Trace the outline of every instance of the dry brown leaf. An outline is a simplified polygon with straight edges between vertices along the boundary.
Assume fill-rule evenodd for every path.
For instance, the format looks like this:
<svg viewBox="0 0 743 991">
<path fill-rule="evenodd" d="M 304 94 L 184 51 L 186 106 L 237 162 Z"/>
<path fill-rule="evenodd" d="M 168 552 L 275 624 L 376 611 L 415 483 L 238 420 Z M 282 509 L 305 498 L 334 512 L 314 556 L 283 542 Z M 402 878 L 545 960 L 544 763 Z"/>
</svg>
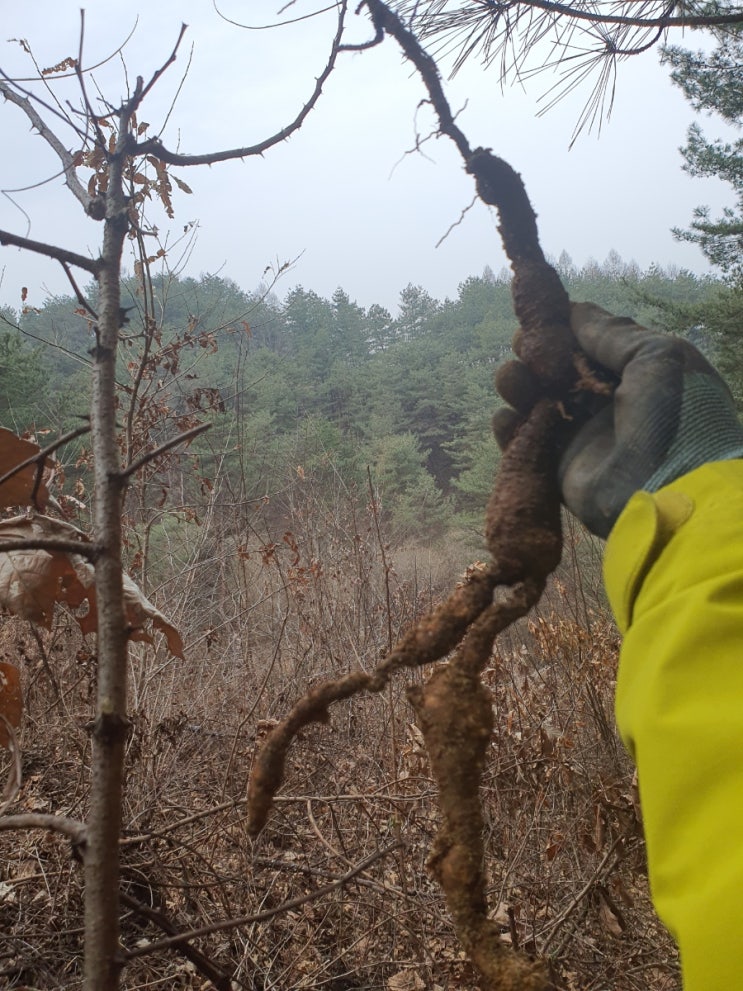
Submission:
<svg viewBox="0 0 743 991">
<path fill-rule="evenodd" d="M 2 553 L 2 541 L 13 539 L 39 540 L 58 539 L 78 541 L 82 545 L 89 542 L 87 537 L 71 524 L 44 516 L 37 515 L 0 522 L 0 606 L 15 614 L 49 628 L 52 622 L 55 604 L 60 603 L 69 607 L 84 634 L 95 633 L 97 623 L 94 567 L 87 558 L 77 554 L 39 549 L 15 550 Z M 154 643 L 146 627 L 149 622 L 164 634 L 170 653 L 183 659 L 183 644 L 179 633 L 163 614 L 146 598 L 133 580 L 124 573 L 124 603 L 132 640 Z M 77 612 L 87 603 L 87 611 Z"/>
<path fill-rule="evenodd" d="M 425 987 L 425 983 L 416 970 L 402 970 L 388 979 L 387 984 L 389 991 L 424 991 Z"/>
<path fill-rule="evenodd" d="M 182 639 L 178 631 L 156 607 L 147 599 L 137 585 L 128 575 L 124 573 L 124 598 L 129 624 L 135 629 L 130 639 L 153 643 L 152 639 L 143 626 L 150 620 L 154 628 L 159 630 L 165 637 L 169 650 L 173 655 L 184 659 Z"/>
<path fill-rule="evenodd" d="M 36 464 L 31 464 L 0 485 L 0 504 L 2 508 L 31 505 L 31 498 L 36 480 L 38 468 Z M 36 444 L 20 438 L 6 428 L 0 428 L 0 477 L 5 475 L 19 464 L 39 453 L 40 449 Z M 35 506 L 39 509 L 45 508 L 49 493 L 42 480 L 36 493 Z"/>
<path fill-rule="evenodd" d="M 68 601 L 63 591 L 75 582 L 75 572 L 68 555 L 50 552 L 38 549 L 28 549 L 0 553 L 0 604 L 10 612 L 49 628 L 52 621 L 55 602 Z M 62 537 L 66 539 L 84 539 L 82 534 L 70 525 L 41 516 L 15 518 L 0 523 L 0 551 L 5 540 L 39 540 Z"/>
<path fill-rule="evenodd" d="M 620 937 L 623 933 L 626 926 L 621 916 L 609 902 L 599 889 L 600 898 L 599 905 L 599 917 L 604 928 L 610 934 L 615 937 Z"/>
<path fill-rule="evenodd" d="M 6 662 L 0 662 L 0 713 L 14 729 L 18 729 L 20 725 L 23 711 L 23 703 L 20 682 L 20 672 L 17 667 Z M 10 735 L 4 722 L 0 719 L 0 746 L 8 748 L 10 740 Z"/>
</svg>

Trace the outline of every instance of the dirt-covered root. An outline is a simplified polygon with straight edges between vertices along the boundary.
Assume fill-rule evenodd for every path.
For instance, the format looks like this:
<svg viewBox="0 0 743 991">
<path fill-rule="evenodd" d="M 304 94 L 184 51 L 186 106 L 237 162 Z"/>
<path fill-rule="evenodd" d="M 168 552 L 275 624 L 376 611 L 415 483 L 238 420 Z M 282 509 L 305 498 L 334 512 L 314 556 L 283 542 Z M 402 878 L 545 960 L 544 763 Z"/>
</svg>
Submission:
<svg viewBox="0 0 743 991">
<path fill-rule="evenodd" d="M 496 925 L 489 919 L 483 868 L 483 823 L 479 795 L 480 781 L 493 728 L 492 696 L 472 670 L 473 665 L 462 666 L 455 660 L 435 670 L 424 686 L 409 689 L 408 694 L 424 738 L 438 789 L 443 821 L 428 860 L 428 867 L 442 888 L 458 937 L 477 971 L 482 991 L 546 991 L 548 983 L 545 965 L 514 951 L 502 941 Z"/>
<path fill-rule="evenodd" d="M 548 400 L 542 400 L 535 406 L 506 449 L 499 468 L 498 477 L 486 512 L 486 536 L 497 574 L 508 584 L 529 580 L 543 582 L 559 563 L 562 549 L 561 502 L 557 479 L 557 465 L 567 424 L 559 407 Z"/>
</svg>

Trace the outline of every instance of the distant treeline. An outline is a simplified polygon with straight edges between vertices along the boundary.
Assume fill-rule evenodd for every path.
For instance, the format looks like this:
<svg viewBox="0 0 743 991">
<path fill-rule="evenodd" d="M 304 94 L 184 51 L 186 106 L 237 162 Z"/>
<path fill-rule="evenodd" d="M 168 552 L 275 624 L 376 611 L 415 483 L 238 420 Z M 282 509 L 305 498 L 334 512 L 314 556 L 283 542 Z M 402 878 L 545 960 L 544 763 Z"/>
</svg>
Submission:
<svg viewBox="0 0 743 991">
<path fill-rule="evenodd" d="M 254 499 L 287 499 L 299 477 L 304 483 L 367 490 L 371 480 L 392 531 L 402 537 L 479 519 L 498 455 L 488 424 L 498 400 L 492 385 L 493 369 L 508 355 L 515 326 L 507 271 L 496 275 L 489 269 L 461 284 L 455 299 L 438 300 L 412 283 L 402 291 L 396 316 L 380 305 L 360 307 L 340 287 L 328 300 L 300 286 L 281 299 L 272 292 L 245 292 L 232 281 L 212 276 L 194 278 L 155 277 L 146 296 L 133 278 L 125 282 L 126 322 L 122 329 L 120 416 L 122 423 L 155 436 L 171 413 L 189 411 L 215 422 L 208 438 L 195 444 L 205 473 L 220 470 Z M 91 317 L 71 298 L 55 297 L 40 309 L 17 314 L 5 311 L 6 324 L 0 331 L 0 421 L 13 429 L 67 430 L 86 414 L 90 389 L 90 351 L 94 335 Z M 612 252 L 604 262 L 576 267 L 564 252 L 556 264 L 572 298 L 596 303 L 648 325 L 679 329 L 679 313 L 696 311 L 716 290 L 717 282 L 682 271 L 654 266 L 644 272 Z"/>
</svg>

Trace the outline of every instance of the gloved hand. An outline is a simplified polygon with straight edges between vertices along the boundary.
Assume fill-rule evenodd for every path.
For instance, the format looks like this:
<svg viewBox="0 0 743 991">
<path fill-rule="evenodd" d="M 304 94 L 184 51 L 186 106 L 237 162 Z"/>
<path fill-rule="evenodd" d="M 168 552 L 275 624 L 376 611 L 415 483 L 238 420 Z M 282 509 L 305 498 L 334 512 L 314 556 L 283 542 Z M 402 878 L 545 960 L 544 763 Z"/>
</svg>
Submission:
<svg viewBox="0 0 743 991">
<path fill-rule="evenodd" d="M 681 339 L 648 331 L 627 318 L 617 318 L 591 303 L 572 304 L 571 327 L 581 347 L 592 360 L 612 372 L 620 382 L 611 397 L 598 402 L 594 416 L 577 427 L 560 460 L 559 479 L 564 504 L 595 534 L 606 538 L 632 493 L 640 489 L 652 492 L 706 462 L 743 457 L 743 434 L 730 392 L 720 376 L 695 347 Z M 497 411 L 492 425 L 498 442 L 503 448 L 539 394 L 539 387 L 523 364 L 512 361 L 500 371 L 495 381 L 500 393 L 514 408 Z"/>
</svg>

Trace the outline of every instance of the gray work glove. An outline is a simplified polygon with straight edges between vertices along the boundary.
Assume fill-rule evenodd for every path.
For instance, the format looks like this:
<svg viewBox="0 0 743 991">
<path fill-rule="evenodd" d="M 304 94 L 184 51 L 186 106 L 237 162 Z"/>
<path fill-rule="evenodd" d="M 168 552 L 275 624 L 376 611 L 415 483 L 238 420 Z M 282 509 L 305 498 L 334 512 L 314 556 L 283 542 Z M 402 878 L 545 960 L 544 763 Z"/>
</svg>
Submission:
<svg viewBox="0 0 743 991">
<path fill-rule="evenodd" d="M 564 504 L 595 534 L 606 538 L 632 493 L 641 489 L 652 492 L 706 462 L 743 457 L 743 431 L 737 417 L 732 396 L 721 377 L 694 346 L 681 339 L 648 331 L 627 318 L 617 318 L 591 303 L 572 304 L 571 325 L 578 342 L 589 358 L 615 375 L 618 383 L 612 397 L 598 402 L 593 416 L 577 428 L 560 459 L 559 480 Z M 493 425 L 498 443 L 504 446 L 538 394 L 538 386 L 523 365 L 512 363 L 496 377 L 500 393 L 516 410 L 498 410 Z"/>
</svg>

